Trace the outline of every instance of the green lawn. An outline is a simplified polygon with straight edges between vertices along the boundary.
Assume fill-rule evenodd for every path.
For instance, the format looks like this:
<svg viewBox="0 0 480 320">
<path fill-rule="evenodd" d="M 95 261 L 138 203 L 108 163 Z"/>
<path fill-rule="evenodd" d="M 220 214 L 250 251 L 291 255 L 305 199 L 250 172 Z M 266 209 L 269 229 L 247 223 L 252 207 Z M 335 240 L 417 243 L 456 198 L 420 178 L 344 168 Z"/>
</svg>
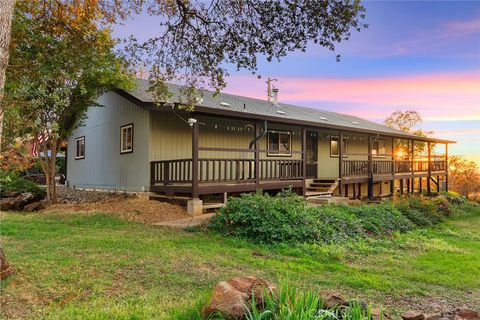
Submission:
<svg viewBox="0 0 480 320">
<path fill-rule="evenodd" d="M 393 313 L 414 306 L 427 308 L 433 300 L 456 305 L 463 301 L 466 306 L 475 307 L 480 300 L 480 208 L 474 208 L 432 229 L 419 230 L 390 239 L 374 240 L 339 246 L 303 246 L 299 248 L 268 248 L 236 239 L 229 239 L 207 233 L 180 231 L 123 221 L 104 214 L 27 214 L 3 213 L 1 217 L 1 240 L 10 261 L 17 269 L 16 275 L 1 284 L 1 318 L 91 319 L 190 319 L 218 281 L 239 275 L 258 275 L 274 281 L 284 278 L 301 286 L 338 291 L 347 296 L 360 298 L 380 304 Z"/>
</svg>

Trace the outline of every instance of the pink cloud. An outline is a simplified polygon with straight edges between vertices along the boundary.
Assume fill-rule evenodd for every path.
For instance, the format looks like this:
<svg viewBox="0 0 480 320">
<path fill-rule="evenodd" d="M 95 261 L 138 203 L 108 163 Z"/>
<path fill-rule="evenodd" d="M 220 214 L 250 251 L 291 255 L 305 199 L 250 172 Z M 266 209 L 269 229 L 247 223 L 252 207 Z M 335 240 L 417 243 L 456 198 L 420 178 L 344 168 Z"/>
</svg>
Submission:
<svg viewBox="0 0 480 320">
<path fill-rule="evenodd" d="M 280 90 L 278 99 L 282 102 L 307 105 L 332 110 L 328 103 L 334 106 L 342 105 L 342 110 L 337 111 L 352 113 L 367 118 L 383 118 L 396 109 L 414 109 L 420 112 L 424 117 L 433 121 L 450 120 L 471 120 L 480 119 L 480 75 L 476 72 L 466 72 L 464 73 L 430 74 L 411 76 L 367 78 L 326 78 L 288 77 L 280 78 L 275 84 Z M 265 79 L 258 79 L 247 76 L 232 76 L 229 81 L 229 86 L 226 91 L 241 95 L 250 96 L 262 99 L 266 98 L 266 88 Z"/>
</svg>

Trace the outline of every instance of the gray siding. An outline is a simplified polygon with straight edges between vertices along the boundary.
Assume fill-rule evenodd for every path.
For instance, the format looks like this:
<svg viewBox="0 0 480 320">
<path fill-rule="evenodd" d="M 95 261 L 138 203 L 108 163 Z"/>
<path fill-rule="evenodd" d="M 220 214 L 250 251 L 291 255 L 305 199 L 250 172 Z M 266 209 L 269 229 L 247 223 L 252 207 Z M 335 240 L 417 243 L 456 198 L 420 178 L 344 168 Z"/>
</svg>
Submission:
<svg viewBox="0 0 480 320">
<path fill-rule="evenodd" d="M 146 191 L 149 184 L 149 136 L 150 130 L 149 111 L 141 108 L 114 92 L 110 92 L 99 97 L 99 103 L 105 107 L 91 107 L 87 112 L 87 118 L 84 126 L 80 127 L 74 131 L 68 142 L 68 153 L 67 176 L 70 186 L 75 186 L 81 188 L 92 188 L 137 191 Z M 133 153 L 120 154 L 120 127 L 130 123 L 134 123 L 133 146 Z M 85 135 L 85 142 L 86 150 L 84 159 L 74 160 L 75 138 Z"/>
</svg>

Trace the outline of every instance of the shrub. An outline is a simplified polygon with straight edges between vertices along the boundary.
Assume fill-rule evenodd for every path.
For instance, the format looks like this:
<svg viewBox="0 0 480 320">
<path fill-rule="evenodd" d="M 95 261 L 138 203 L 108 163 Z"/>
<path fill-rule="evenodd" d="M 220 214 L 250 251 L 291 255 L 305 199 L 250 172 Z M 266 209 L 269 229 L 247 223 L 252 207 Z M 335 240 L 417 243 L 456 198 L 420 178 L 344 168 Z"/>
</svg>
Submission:
<svg viewBox="0 0 480 320">
<path fill-rule="evenodd" d="M 45 195 L 45 190 L 37 184 L 24 178 L 20 176 L 14 172 L 0 172 L 0 192 L 30 192 L 35 195 L 40 197 Z"/>
<path fill-rule="evenodd" d="M 398 210 L 414 224 L 419 227 L 431 226 L 442 221 L 444 217 L 439 212 L 437 207 L 431 198 L 422 197 L 408 196 L 403 198 L 394 204 Z"/>
<path fill-rule="evenodd" d="M 452 205 L 442 196 L 434 198 L 407 196 L 397 201 L 378 204 L 363 205 L 359 207 L 332 205 L 326 205 L 318 207 L 307 207 L 306 201 L 289 190 L 285 190 L 274 197 L 260 192 L 252 194 L 243 194 L 237 198 L 230 198 L 226 206 L 220 209 L 210 222 L 209 227 L 223 234 L 241 237 L 267 244 L 290 243 L 305 244 L 332 244 L 373 236 L 389 236 L 397 232 L 406 232 L 416 227 L 424 227 L 433 225 L 440 222 L 446 217 L 452 214 Z"/>
<path fill-rule="evenodd" d="M 384 235 L 390 235 L 395 232 L 405 232 L 414 228 L 414 224 L 406 217 L 394 206 L 389 203 L 384 204 L 372 205 L 364 205 L 360 207 L 352 207 L 351 210 L 355 216 L 359 219 L 362 226 L 369 235 L 375 235 L 379 236 Z"/>
<path fill-rule="evenodd" d="M 304 199 L 287 190 L 274 197 L 260 192 L 249 194 L 243 194 L 238 198 L 231 197 L 226 206 L 220 209 L 219 213 L 212 218 L 210 223 L 210 227 L 223 233 L 257 240 L 264 243 L 287 242 L 302 242 L 306 239 L 312 237 L 314 230 L 311 225 L 311 220 L 307 213 L 306 204 Z"/>
</svg>

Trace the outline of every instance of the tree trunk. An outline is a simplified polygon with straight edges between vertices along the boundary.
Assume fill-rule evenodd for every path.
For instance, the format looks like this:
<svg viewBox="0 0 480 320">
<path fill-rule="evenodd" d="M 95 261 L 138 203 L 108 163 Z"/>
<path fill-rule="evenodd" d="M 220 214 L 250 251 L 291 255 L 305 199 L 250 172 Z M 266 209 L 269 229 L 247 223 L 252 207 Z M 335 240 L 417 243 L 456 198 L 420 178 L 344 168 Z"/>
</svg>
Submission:
<svg viewBox="0 0 480 320">
<path fill-rule="evenodd" d="M 9 55 L 9 51 L 11 28 L 13 13 L 15 4 L 15 0 L 2 0 L 0 3 L 0 149 L 2 144 L 3 130 L 4 107 L 2 103 L 4 92 L 5 81 L 6 71 L 8 65 Z"/>
<path fill-rule="evenodd" d="M 43 157 L 39 157 L 39 161 L 46 178 L 47 196 L 47 201 L 51 204 L 57 203 L 56 180 L 55 182 L 56 170 L 56 157 L 58 146 L 58 139 L 55 134 L 51 134 L 48 139 L 48 143 L 46 142 L 42 143 L 42 147 Z M 49 157 L 48 155 L 49 149 L 51 153 Z"/>
<path fill-rule="evenodd" d="M 4 253 L 2 246 L 0 244 L 0 280 L 3 280 L 10 276 L 14 271 L 13 267 L 9 264 Z"/>
</svg>

